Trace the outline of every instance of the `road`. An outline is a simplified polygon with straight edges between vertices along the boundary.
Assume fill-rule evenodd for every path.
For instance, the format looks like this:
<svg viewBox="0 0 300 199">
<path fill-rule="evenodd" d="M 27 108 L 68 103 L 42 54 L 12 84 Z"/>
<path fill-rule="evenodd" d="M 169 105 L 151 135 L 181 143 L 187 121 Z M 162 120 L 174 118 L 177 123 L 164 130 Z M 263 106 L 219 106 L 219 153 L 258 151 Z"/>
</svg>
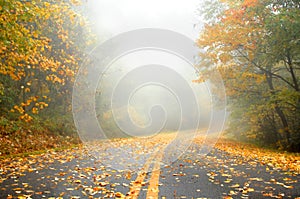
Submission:
<svg viewBox="0 0 300 199">
<path fill-rule="evenodd" d="M 138 171 L 118 171 L 108 167 L 99 160 L 90 155 L 87 151 L 81 148 L 77 148 L 59 152 L 50 151 L 41 155 L 35 155 L 24 158 L 16 158 L 1 161 L 0 198 L 210 198 L 214 199 L 221 198 L 295 198 L 300 197 L 300 179 L 299 175 L 294 173 L 280 170 L 267 165 L 262 165 L 258 160 L 248 160 L 241 156 L 233 155 L 215 148 L 206 155 L 200 155 L 201 148 L 198 143 L 193 143 L 176 161 L 171 164 L 162 164 L 160 160 L 164 159 L 164 154 L 161 150 L 156 152 L 149 156 L 142 168 Z"/>
</svg>

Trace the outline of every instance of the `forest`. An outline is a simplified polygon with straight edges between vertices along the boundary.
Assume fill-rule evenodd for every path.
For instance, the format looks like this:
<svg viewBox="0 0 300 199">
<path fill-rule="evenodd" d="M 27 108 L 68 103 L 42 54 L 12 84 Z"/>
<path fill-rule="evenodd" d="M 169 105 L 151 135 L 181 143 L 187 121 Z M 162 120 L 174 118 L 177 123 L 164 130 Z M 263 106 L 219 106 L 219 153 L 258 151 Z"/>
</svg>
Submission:
<svg viewBox="0 0 300 199">
<path fill-rule="evenodd" d="M 300 152 L 300 93 L 299 89 L 300 51 L 300 2 L 295 0 L 242 0 L 213 0 L 204 2 L 198 14 L 205 19 L 205 23 L 196 42 L 199 49 L 200 62 L 195 66 L 203 71 L 198 81 L 210 75 L 214 71 L 218 71 L 222 76 L 226 90 L 229 111 L 228 128 L 224 131 L 224 135 L 245 142 L 250 142 L 266 147 L 295 152 Z M 76 144 L 80 142 L 76 132 L 72 116 L 72 88 L 76 74 L 87 53 L 93 48 L 98 39 L 90 28 L 90 23 L 83 13 L 79 12 L 77 8 L 83 3 L 75 0 L 67 1 L 40 0 L 26 1 L 5 0 L 0 3 L 1 36 L 0 41 L 0 113 L 1 155 L 18 153 Z M 112 127 L 111 132 L 115 129 L 109 110 L 103 110 L 107 125 Z"/>
</svg>

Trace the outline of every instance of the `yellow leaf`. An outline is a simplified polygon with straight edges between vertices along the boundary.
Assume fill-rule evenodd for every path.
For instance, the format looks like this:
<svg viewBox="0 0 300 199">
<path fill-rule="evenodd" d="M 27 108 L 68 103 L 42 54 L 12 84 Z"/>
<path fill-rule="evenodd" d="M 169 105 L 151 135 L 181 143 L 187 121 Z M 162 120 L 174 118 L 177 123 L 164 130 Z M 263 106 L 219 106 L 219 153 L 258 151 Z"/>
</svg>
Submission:
<svg viewBox="0 0 300 199">
<path fill-rule="evenodd" d="M 115 195 L 115 197 L 122 198 L 120 197 L 124 197 L 124 195 L 122 193 L 118 192 L 116 192 Z"/>
<path fill-rule="evenodd" d="M 253 192 L 255 190 L 252 188 L 248 188 L 247 191 L 249 192 Z"/>
</svg>

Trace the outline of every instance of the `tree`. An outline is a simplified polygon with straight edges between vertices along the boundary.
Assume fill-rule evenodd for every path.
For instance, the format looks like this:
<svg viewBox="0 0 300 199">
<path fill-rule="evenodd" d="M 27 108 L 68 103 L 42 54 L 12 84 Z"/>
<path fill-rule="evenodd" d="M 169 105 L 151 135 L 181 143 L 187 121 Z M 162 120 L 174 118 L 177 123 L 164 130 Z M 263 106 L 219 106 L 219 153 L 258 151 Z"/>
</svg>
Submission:
<svg viewBox="0 0 300 199">
<path fill-rule="evenodd" d="M 0 24 L 1 28 L 0 39 L 0 56 L 1 60 L 0 65 L 0 88 L 3 88 L 0 93 L 1 114 L 6 114 L 10 111 L 20 114 L 19 118 L 28 122 L 32 120 L 34 115 L 38 114 L 42 110 L 49 106 L 55 108 L 59 104 L 63 104 L 63 109 L 67 109 L 70 105 L 70 94 L 75 74 L 80 65 L 84 56 L 85 49 L 90 43 L 92 39 L 91 34 L 84 24 L 85 20 L 82 16 L 75 12 L 73 8 L 77 2 L 73 2 L 48 0 L 20 1 L 9 0 L 0 2 Z"/>
<path fill-rule="evenodd" d="M 204 28 L 198 41 L 198 46 L 206 50 L 200 54 L 204 61 L 198 66 L 207 68 L 206 72 L 208 75 L 210 70 L 217 70 L 222 74 L 230 101 L 231 113 L 231 132 L 238 134 L 242 137 L 245 135 L 249 138 L 261 140 L 265 143 L 273 145 L 290 150 L 299 151 L 300 137 L 299 126 L 300 104 L 299 81 L 299 46 L 300 40 L 299 36 L 300 24 L 300 3 L 297 1 L 281 1 L 269 0 L 265 1 L 253 0 L 245 0 L 241 1 L 235 0 L 221 0 L 224 10 L 217 15 L 215 20 L 211 20 Z M 243 126 L 239 132 L 234 128 Z M 208 8 L 213 7 L 207 4 Z"/>
</svg>

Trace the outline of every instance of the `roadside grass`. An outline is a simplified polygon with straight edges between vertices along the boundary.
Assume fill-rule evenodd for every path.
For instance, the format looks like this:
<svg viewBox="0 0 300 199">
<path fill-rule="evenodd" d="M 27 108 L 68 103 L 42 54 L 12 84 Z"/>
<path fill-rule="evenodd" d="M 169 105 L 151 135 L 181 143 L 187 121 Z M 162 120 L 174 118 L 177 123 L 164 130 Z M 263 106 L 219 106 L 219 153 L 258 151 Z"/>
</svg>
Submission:
<svg viewBox="0 0 300 199">
<path fill-rule="evenodd" d="M 0 137 L 0 154 L 1 152 L 0 159 L 4 156 L 23 154 L 30 153 L 35 153 L 38 151 L 43 151 L 51 149 L 68 148 L 75 144 L 79 144 L 80 142 L 79 138 L 75 135 L 71 137 L 72 136 L 52 135 L 51 133 L 42 131 L 38 132 L 26 131 L 19 131 L 12 133 Z"/>
<path fill-rule="evenodd" d="M 78 144 L 71 144 L 67 146 L 61 146 L 53 148 L 39 150 L 33 151 L 24 152 L 15 154 L 11 154 L 0 156 L 0 160 L 9 159 L 18 158 L 22 158 L 32 156 L 39 155 L 50 152 L 59 152 L 64 151 L 69 149 L 80 148 L 82 147 L 82 144 L 80 143 Z"/>
<path fill-rule="evenodd" d="M 0 158 L 2 159 L 11 156 L 17 156 L 35 153 L 40 153 L 52 149 L 59 149 L 68 148 L 81 142 L 71 121 L 62 117 L 55 120 L 57 121 L 52 121 L 55 119 L 43 120 L 39 118 L 29 123 L 23 121 L 17 120 L 10 120 L 4 117 L 0 117 Z"/>
</svg>

